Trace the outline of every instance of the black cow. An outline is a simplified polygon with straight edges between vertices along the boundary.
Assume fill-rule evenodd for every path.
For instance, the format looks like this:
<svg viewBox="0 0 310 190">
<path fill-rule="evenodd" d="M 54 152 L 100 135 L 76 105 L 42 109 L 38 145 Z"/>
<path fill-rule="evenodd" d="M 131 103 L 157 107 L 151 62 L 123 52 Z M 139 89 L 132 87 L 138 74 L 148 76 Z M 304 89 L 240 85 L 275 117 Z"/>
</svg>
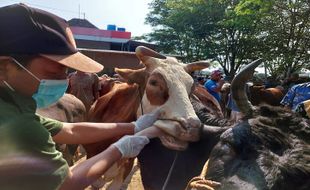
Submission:
<svg viewBox="0 0 310 190">
<path fill-rule="evenodd" d="M 259 65 L 260 61 L 255 61 L 244 69 L 235 78 L 232 84 L 232 95 L 241 111 L 245 115 L 242 122 L 236 124 L 232 127 L 212 127 L 204 125 L 200 141 L 190 144 L 187 150 L 180 152 L 176 152 L 165 148 L 156 139 L 151 141 L 151 143 L 145 147 L 138 157 L 140 162 L 142 181 L 146 190 L 169 189 L 185 189 L 187 180 L 192 176 L 199 176 L 205 161 L 209 159 L 208 168 L 204 175 L 191 181 L 192 182 L 186 189 L 211 189 L 211 187 L 222 190 L 232 190 L 236 189 L 245 190 L 253 189 L 258 190 L 298 189 L 301 190 L 310 189 L 310 122 L 280 107 L 273 107 L 265 105 L 258 107 L 253 107 L 249 101 L 244 90 L 246 81 L 250 78 L 253 73 L 255 67 Z M 165 182 L 172 165 L 175 158 L 176 160 L 167 184 Z M 215 182 L 222 183 L 218 187 Z M 210 118 L 205 121 L 210 122 Z"/>
<path fill-rule="evenodd" d="M 303 190 L 310 189 L 310 121 L 306 119 L 299 117 L 294 113 L 286 110 L 281 107 L 273 107 L 265 105 L 258 107 L 253 107 L 247 99 L 244 89 L 245 83 L 260 61 L 255 61 L 238 74 L 232 83 L 232 94 L 241 112 L 245 114 L 243 121 L 230 128 L 220 136 L 220 140 L 211 152 L 206 172 L 199 178 L 194 179 L 187 189 L 201 186 L 197 189 L 207 189 L 213 186 L 201 184 L 210 184 L 213 180 L 222 184 L 216 189 L 225 190 L 230 190 L 234 189 L 243 190 L 266 190 L 289 190 L 293 189 Z M 205 151 L 209 151 L 208 146 Z"/>
<path fill-rule="evenodd" d="M 227 190 L 236 189 L 244 190 L 255 189 L 259 190 L 268 189 L 276 190 L 293 189 L 310 189 L 310 134 L 309 121 L 296 116 L 295 114 L 278 107 L 261 106 L 254 111 L 255 118 L 246 120 L 229 129 L 222 134 L 219 142 L 213 149 L 211 153 L 207 172 L 205 178 L 222 183 L 219 189 Z"/>
<path fill-rule="evenodd" d="M 214 126 L 203 126 L 203 134 L 199 142 L 190 143 L 188 147 L 185 151 L 176 151 L 168 149 L 164 146 L 162 144 L 159 139 L 152 139 L 150 143 L 142 150 L 138 157 L 143 185 L 145 190 L 161 190 L 165 186 L 165 190 L 184 189 L 191 178 L 199 174 L 205 162 L 209 157 L 211 150 L 219 140 L 221 133 L 225 131 L 231 123 L 225 119 L 223 119 L 216 117 L 197 99 L 191 97 L 191 102 L 197 115 L 202 123 L 212 125 Z M 171 173 L 167 180 L 169 171 L 174 161 L 175 157 L 177 157 Z M 216 126 L 222 126 L 220 127 L 214 127 Z"/>
</svg>

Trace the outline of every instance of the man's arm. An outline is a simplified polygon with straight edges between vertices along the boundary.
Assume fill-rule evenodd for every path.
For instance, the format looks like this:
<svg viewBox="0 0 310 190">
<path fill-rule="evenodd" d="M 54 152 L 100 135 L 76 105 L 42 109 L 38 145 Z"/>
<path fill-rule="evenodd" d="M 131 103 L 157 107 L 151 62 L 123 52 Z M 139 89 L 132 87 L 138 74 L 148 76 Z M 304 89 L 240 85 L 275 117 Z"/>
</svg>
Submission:
<svg viewBox="0 0 310 190">
<path fill-rule="evenodd" d="M 145 145 L 149 143 L 148 138 L 153 138 L 162 135 L 161 130 L 155 127 L 150 127 L 156 120 L 160 112 L 158 110 L 152 114 L 146 114 L 140 117 L 134 124 L 128 123 L 83 123 L 73 124 L 65 123 L 62 130 L 57 135 L 53 137 L 55 141 L 61 142 L 71 142 L 83 140 L 84 143 L 90 141 L 86 139 L 91 139 L 91 142 L 98 141 L 98 139 L 106 138 L 118 135 L 123 135 L 128 132 L 130 133 L 137 132 L 135 136 L 125 136 L 110 146 L 104 151 L 97 155 L 75 165 L 76 166 L 71 167 L 67 177 L 62 185 L 60 189 L 65 190 L 69 189 L 82 190 L 99 178 L 102 175 L 117 161 L 121 158 L 131 158 L 136 157 Z M 90 134 L 83 134 L 87 131 L 81 129 L 81 127 L 89 130 Z M 77 136 L 79 135 L 83 136 L 82 138 Z M 73 139 L 69 136 L 75 137 Z"/>
<path fill-rule="evenodd" d="M 111 138 L 117 136 L 121 136 L 134 134 L 134 129 L 135 125 L 131 123 L 95 123 L 82 122 L 78 123 L 63 123 L 63 127 L 57 134 L 53 136 L 53 140 L 57 143 L 68 144 L 85 144 L 92 143 Z"/>
<path fill-rule="evenodd" d="M 222 87 L 225 82 L 225 81 L 221 79 L 217 84 L 215 88 L 213 90 L 216 92 L 220 92 Z"/>
<path fill-rule="evenodd" d="M 81 190 L 85 189 L 87 186 L 91 184 L 106 172 L 115 162 L 119 160 L 122 156 L 119 150 L 114 146 L 110 146 L 104 151 L 99 154 L 76 165 L 70 168 L 70 170 L 67 177 L 61 187 L 60 190 L 66 190 L 70 189 Z"/>
<path fill-rule="evenodd" d="M 53 136 L 53 140 L 57 143 L 68 144 L 85 144 L 92 143 L 118 136 L 130 135 L 141 131 L 152 126 L 157 119 L 160 114 L 160 110 L 156 109 L 153 113 L 145 114 L 137 119 L 135 122 L 129 123 L 92 123 L 88 122 L 72 123 L 63 123 L 63 127 L 57 134 Z"/>
<path fill-rule="evenodd" d="M 71 168 L 69 172 L 67 177 L 62 185 L 61 189 L 72 189 L 77 190 L 81 189 L 82 190 L 88 186 L 96 180 L 102 175 L 118 160 L 122 157 L 125 158 L 133 158 L 137 156 L 144 147 L 149 141 L 148 137 L 144 136 L 125 136 L 113 144 L 104 151 L 97 155 L 89 159 L 79 163 Z"/>
</svg>

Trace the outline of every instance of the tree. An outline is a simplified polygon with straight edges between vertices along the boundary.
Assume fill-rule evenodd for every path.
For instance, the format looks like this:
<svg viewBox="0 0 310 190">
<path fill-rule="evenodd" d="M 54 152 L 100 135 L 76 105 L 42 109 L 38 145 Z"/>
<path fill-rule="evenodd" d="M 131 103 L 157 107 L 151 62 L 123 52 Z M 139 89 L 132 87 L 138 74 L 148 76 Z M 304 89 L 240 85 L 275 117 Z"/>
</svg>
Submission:
<svg viewBox="0 0 310 190">
<path fill-rule="evenodd" d="M 293 73 L 299 71 L 303 67 L 309 67 L 309 57 L 310 53 L 309 49 L 310 29 L 309 31 L 310 23 L 309 17 L 310 15 L 310 2 L 305 0 L 275 0 L 271 9 L 268 15 L 264 17 L 262 25 L 264 34 L 261 39 L 265 47 L 261 51 L 268 63 L 268 70 L 274 75 L 278 75 L 282 72 L 283 77 L 289 77 Z"/>
<path fill-rule="evenodd" d="M 305 0 L 167 0 L 154 0 L 150 5 L 152 11 L 147 15 L 146 23 L 151 24 L 155 30 L 143 38 L 149 41 L 155 42 L 163 53 L 181 55 L 185 57 L 185 61 L 191 61 L 199 59 L 216 59 L 223 68 L 226 75 L 232 76 L 244 65 L 257 58 L 263 58 L 268 71 L 274 76 L 279 76 L 281 73 L 285 77 L 298 70 L 302 67 L 309 67 L 309 57 L 310 53 L 309 46 L 309 28 L 310 2 Z"/>
<path fill-rule="evenodd" d="M 261 44 L 258 41 L 257 34 L 260 34 L 259 27 L 260 20 L 269 4 L 262 0 L 243 0 L 239 1 L 223 0 L 218 2 L 222 3 L 226 7 L 225 9 L 224 16 L 218 25 L 218 35 L 213 37 L 217 43 L 217 48 L 213 51 L 217 56 L 216 58 L 220 63 L 224 70 L 227 75 L 233 77 L 242 65 L 246 65 L 252 60 L 260 57 L 259 49 L 261 48 Z"/>
<path fill-rule="evenodd" d="M 172 0 L 168 1 L 160 0 L 154 0 L 151 4 L 152 11 L 147 16 L 146 22 L 155 28 L 155 30 L 147 36 L 147 40 L 157 43 L 162 51 L 165 53 L 181 55 L 185 57 L 185 61 L 190 61 L 200 59 L 205 59 L 212 58 L 211 51 L 213 49 L 210 36 L 212 36 L 214 31 L 216 22 L 220 19 L 221 8 L 217 4 L 207 3 L 203 0 Z M 210 11 L 214 12 L 212 16 L 208 16 Z M 217 10 L 218 14 L 213 10 Z"/>
<path fill-rule="evenodd" d="M 147 36 L 148 40 L 157 43 L 164 53 L 175 54 L 179 54 L 186 57 L 185 61 L 190 61 L 200 59 L 213 59 L 218 61 L 223 68 L 226 75 L 230 75 L 234 76 L 235 73 L 241 65 L 257 57 L 253 57 L 257 48 L 252 44 L 256 44 L 257 40 L 253 37 L 256 32 L 256 22 L 248 22 L 256 20 L 252 14 L 236 14 L 236 9 L 241 1 L 197 0 L 172 0 L 168 1 L 160 0 L 154 0 L 151 4 L 152 11 L 147 16 L 146 22 L 157 28 Z"/>
</svg>

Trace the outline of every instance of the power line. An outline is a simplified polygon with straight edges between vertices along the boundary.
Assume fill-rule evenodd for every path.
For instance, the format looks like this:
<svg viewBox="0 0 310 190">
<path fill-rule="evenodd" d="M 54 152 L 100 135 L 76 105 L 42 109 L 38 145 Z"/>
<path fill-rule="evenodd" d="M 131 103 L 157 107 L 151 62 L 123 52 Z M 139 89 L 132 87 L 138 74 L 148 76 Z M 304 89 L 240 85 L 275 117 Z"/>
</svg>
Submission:
<svg viewBox="0 0 310 190">
<path fill-rule="evenodd" d="M 5 3 L 14 2 L 15 3 L 17 1 L 9 0 L 1 0 L 1 3 Z"/>
<path fill-rule="evenodd" d="M 41 8 L 43 8 L 51 10 L 60 11 L 74 13 L 78 13 L 80 12 L 68 10 L 56 8 L 42 5 L 29 3 L 25 3 L 27 4 Z"/>
<path fill-rule="evenodd" d="M 35 4 L 31 3 L 19 2 L 21 3 L 25 3 L 23 4 L 34 6 L 38 8 L 46 9 L 56 11 L 61 11 L 62 13 L 66 12 L 64 13 L 70 13 L 71 15 L 75 14 L 73 15 L 78 15 L 80 18 L 80 15 L 83 15 L 84 16 L 84 20 L 85 18 L 86 13 L 84 12 L 80 12 L 80 8 L 79 7 L 79 11 L 74 11 L 70 10 L 62 9 L 57 8 L 43 5 L 39 4 Z M 7 3 L 9 2 L 16 3 L 16 1 L 12 0 L 3 0 Z M 2 0 L 0 1 L 2 1 L 1 3 L 4 1 Z"/>
</svg>

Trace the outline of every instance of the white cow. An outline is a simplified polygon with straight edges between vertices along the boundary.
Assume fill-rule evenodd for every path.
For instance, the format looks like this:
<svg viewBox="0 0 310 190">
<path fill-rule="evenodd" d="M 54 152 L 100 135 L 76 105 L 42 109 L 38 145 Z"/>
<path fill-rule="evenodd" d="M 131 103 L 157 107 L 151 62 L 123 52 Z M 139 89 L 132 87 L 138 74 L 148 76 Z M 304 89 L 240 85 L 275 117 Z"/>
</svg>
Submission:
<svg viewBox="0 0 310 190">
<path fill-rule="evenodd" d="M 209 62 L 204 61 L 187 64 L 180 63 L 174 58 L 164 56 L 145 47 L 140 46 L 136 48 L 136 55 L 141 62 L 145 67 L 139 70 L 123 69 L 116 69 L 117 74 L 128 83 L 109 85 L 112 86 L 110 91 L 98 99 L 95 105 L 91 108 L 89 116 L 90 119 L 97 122 L 129 122 L 134 120 L 140 115 L 152 112 L 156 109 L 160 109 L 160 114 L 159 118 L 149 130 L 158 132 L 160 128 L 166 133 L 154 134 L 146 134 L 152 137 L 158 136 L 166 147 L 176 150 L 185 150 L 189 142 L 199 140 L 199 133 L 201 124 L 189 100 L 189 96 L 194 89 L 194 82 L 189 73 L 193 71 L 205 68 L 209 66 Z M 121 186 L 121 181 L 118 185 L 113 185 L 114 190 Z M 93 150 L 97 148 L 85 146 L 87 153 L 89 148 Z"/>
</svg>

